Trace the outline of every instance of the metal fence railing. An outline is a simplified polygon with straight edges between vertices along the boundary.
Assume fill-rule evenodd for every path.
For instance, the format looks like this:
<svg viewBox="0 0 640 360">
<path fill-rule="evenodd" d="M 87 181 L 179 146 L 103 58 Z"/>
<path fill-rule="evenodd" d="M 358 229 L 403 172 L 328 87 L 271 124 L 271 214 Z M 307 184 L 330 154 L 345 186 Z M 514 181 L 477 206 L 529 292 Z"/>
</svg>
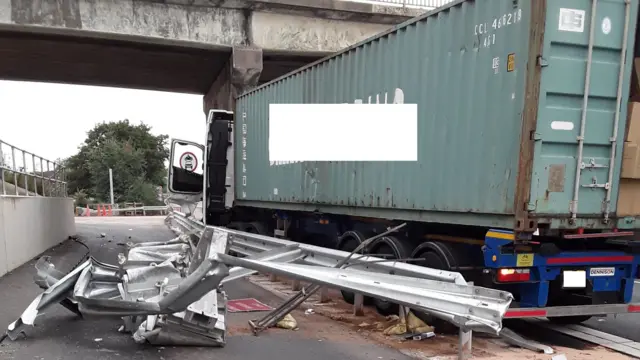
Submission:
<svg viewBox="0 0 640 360">
<path fill-rule="evenodd" d="M 359 2 L 379 4 L 383 4 L 395 6 L 409 7 L 424 8 L 431 10 L 448 4 L 456 0 L 343 0 L 346 1 Z"/>
<path fill-rule="evenodd" d="M 0 195 L 31 196 L 62 197 L 67 197 L 67 185 L 65 177 L 65 168 L 59 163 L 44 158 L 0 140 Z"/>
<path fill-rule="evenodd" d="M 108 216 L 146 216 L 167 215 L 171 210 L 168 205 L 150 206 L 139 203 L 136 203 L 135 206 L 127 206 L 123 207 L 113 206 L 109 204 L 94 204 L 86 206 L 87 207 L 76 206 L 76 216 L 81 217 Z"/>
</svg>

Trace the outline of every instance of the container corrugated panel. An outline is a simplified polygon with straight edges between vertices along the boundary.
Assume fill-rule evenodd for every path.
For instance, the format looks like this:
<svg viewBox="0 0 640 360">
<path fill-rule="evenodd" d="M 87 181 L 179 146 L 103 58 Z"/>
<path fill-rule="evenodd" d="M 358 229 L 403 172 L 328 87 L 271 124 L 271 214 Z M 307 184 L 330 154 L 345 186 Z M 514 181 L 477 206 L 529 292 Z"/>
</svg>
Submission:
<svg viewBox="0 0 640 360">
<path fill-rule="evenodd" d="M 604 188 L 581 187 L 577 222 L 571 225 L 558 220 L 570 216 L 578 132 L 589 37 L 591 1 L 492 0 L 488 1 L 458 1 L 255 89 L 239 97 L 236 106 L 236 196 L 238 204 L 282 209 L 315 210 L 353 215 L 513 228 L 514 217 L 544 215 L 543 219 L 559 226 L 597 226 L 593 216 L 602 216 L 602 203 L 606 193 Z M 308 162 L 279 165 L 270 164 L 268 158 L 268 116 L 270 103 L 353 103 L 360 99 L 365 102 L 402 102 L 418 104 L 418 162 Z M 607 151 L 611 146 L 607 141 L 612 133 L 625 10 L 624 0 L 599 0 L 597 22 L 609 17 L 612 27 L 608 35 L 598 35 L 594 60 L 587 131 L 584 149 L 585 159 L 608 164 Z M 559 31 L 560 5 L 584 11 L 562 20 L 568 26 L 582 21 L 583 31 Z M 552 130 L 551 123 L 555 120 L 573 124 L 573 130 Z M 622 149 L 618 145 L 613 178 L 618 179 Z M 626 65 L 624 76 L 623 96 L 627 95 L 631 68 Z M 635 30 L 637 4 L 634 0 L 629 22 Z M 624 129 L 626 114 L 624 110 L 620 115 L 620 128 Z M 617 184 L 614 180 L 612 200 L 615 206 Z M 593 174 L 582 173 L 583 182 Z"/>
<path fill-rule="evenodd" d="M 574 206 L 578 215 L 591 216 L 598 223 L 588 222 L 584 226 L 597 227 L 605 213 L 616 211 L 627 111 L 638 7 L 638 0 L 632 1 L 626 10 L 624 0 L 575 0 L 571 1 L 547 1 L 546 22 L 542 53 L 545 65 L 541 73 L 539 102 L 538 107 L 530 201 L 528 205 L 538 216 L 554 223 L 553 228 L 570 226 L 565 216 Z M 582 156 L 579 160 L 579 136 L 584 138 Z M 627 60 L 620 73 L 623 48 Z M 582 132 L 583 112 L 587 109 Z M 616 139 L 614 154 L 612 139 L 615 135 Z M 615 133 L 616 111 L 619 117 Z M 576 172 L 579 166 L 583 168 L 578 176 Z M 628 227 L 626 220 L 619 226 Z M 589 84 L 585 79 L 589 70 Z M 585 91 L 590 96 L 585 99 Z M 625 21 L 628 28 L 625 33 Z"/>
</svg>

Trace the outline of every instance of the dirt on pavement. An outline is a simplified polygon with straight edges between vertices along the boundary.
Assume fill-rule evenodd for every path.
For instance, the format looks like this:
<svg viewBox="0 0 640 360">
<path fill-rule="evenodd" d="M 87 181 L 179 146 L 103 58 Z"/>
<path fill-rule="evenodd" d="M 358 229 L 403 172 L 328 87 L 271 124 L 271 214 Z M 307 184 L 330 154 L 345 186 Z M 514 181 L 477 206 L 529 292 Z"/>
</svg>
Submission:
<svg viewBox="0 0 640 360">
<path fill-rule="evenodd" d="M 419 340 L 405 340 L 399 337 L 382 334 L 383 330 L 393 324 L 392 320 L 377 313 L 374 308 L 365 306 L 363 316 L 354 316 L 353 305 L 344 302 L 339 291 L 331 289 L 329 293 L 330 302 L 320 303 L 318 294 L 313 296 L 292 314 L 298 323 L 298 331 L 312 333 L 317 337 L 338 341 L 354 342 L 366 340 L 375 341 L 397 350 L 408 356 L 418 359 L 443 360 L 457 360 L 458 348 L 458 335 L 439 334 L 437 328 L 435 337 Z M 487 360 L 549 360 L 555 355 L 564 354 L 568 360 L 624 360 L 633 358 L 596 345 L 583 344 L 582 348 L 573 348 L 565 346 L 548 344 L 556 352 L 552 355 L 539 353 L 509 345 L 500 339 L 474 332 L 472 349 L 473 358 Z M 287 298 L 295 294 L 291 281 L 281 279 L 277 282 L 271 282 L 268 276 L 254 275 L 248 279 L 253 283 L 269 291 L 282 298 Z M 347 326 L 332 326 L 325 323 L 328 319 Z M 292 331 L 273 328 L 265 331 Z M 305 309 L 312 309 L 314 314 L 305 314 Z"/>
</svg>

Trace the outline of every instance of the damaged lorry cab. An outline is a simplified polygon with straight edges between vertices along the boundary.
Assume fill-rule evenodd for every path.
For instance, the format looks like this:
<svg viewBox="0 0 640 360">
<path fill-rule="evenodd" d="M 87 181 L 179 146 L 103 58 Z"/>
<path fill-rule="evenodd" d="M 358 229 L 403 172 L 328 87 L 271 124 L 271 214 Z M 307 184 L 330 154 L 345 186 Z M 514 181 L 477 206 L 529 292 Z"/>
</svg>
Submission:
<svg viewBox="0 0 640 360">
<path fill-rule="evenodd" d="M 633 234 L 640 222 L 640 175 L 633 150 L 638 148 L 640 115 L 630 101 L 639 91 L 633 59 L 640 56 L 637 37 L 638 0 L 577 0 L 572 2 L 535 0 L 496 0 L 488 1 L 456 1 L 238 96 L 235 111 L 209 111 L 205 145 L 173 140 L 170 192 L 202 198 L 204 223 L 348 251 L 357 247 L 365 238 L 401 221 L 408 224 L 403 233 L 378 239 L 365 250 L 379 257 L 414 258 L 417 265 L 460 272 L 476 284 L 512 292 L 516 301 L 505 317 L 548 317 L 556 322 L 577 323 L 597 315 L 640 311 L 640 306 L 630 304 L 640 256 Z M 418 104 L 419 153 L 417 162 L 328 162 L 270 163 L 268 153 L 269 103 L 342 103 L 383 102 L 400 94 L 404 102 Z M 397 305 L 377 299 L 366 299 L 383 314 L 396 313 Z M 185 153 L 190 152 L 199 163 L 189 174 Z M 353 302 L 352 293 L 343 292 L 344 300 Z M 180 151 L 179 146 L 189 146 L 193 151 Z"/>
</svg>

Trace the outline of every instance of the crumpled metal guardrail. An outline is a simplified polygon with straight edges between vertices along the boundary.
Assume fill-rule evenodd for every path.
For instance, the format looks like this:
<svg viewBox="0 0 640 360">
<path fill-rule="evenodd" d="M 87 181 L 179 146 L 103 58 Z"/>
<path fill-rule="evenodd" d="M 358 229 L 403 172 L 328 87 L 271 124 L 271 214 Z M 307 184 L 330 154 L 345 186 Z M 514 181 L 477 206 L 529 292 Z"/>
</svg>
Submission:
<svg viewBox="0 0 640 360">
<path fill-rule="evenodd" d="M 425 311 L 453 323 L 470 336 L 472 330 L 498 334 L 502 328 L 502 319 L 512 300 L 511 293 L 467 285 L 460 274 L 400 263 L 377 262 L 383 259 L 316 247 L 219 227 L 203 226 L 192 220 L 174 214 L 172 218 L 194 230 L 202 229 L 197 238 L 188 234 L 163 242 L 128 244 L 124 253 L 118 256 L 118 265 L 105 264 L 91 257 L 65 275 L 59 271 L 44 257 L 37 261 L 35 283 L 46 290 L 36 298 L 16 321 L 9 325 L 5 337 L 15 340 L 49 307 L 57 303 L 81 316 L 103 316 L 120 317 L 125 321 L 120 331 L 131 333 L 136 342 L 169 345 L 224 346 L 226 342 L 226 295 L 221 288 L 222 284 L 256 272 L 267 272 L 383 299 L 420 311 Z M 343 262 L 350 256 L 354 256 L 345 263 L 349 268 L 328 268 L 327 264 L 334 264 L 337 259 Z M 229 255 L 230 250 L 249 255 L 243 258 Z"/>
<path fill-rule="evenodd" d="M 179 237 L 164 243 L 128 245 L 127 254 L 120 257 L 118 266 L 101 263 L 92 257 L 65 275 L 55 269 L 46 256 L 37 261 L 35 282 L 46 290 L 32 302 L 18 319 L 9 325 L 5 336 L 15 341 L 19 334 L 24 332 L 27 326 L 33 325 L 37 317 L 53 304 L 59 303 L 80 316 L 103 316 L 122 317 L 124 322 L 121 332 L 131 332 L 135 341 L 166 345 L 224 346 L 226 334 L 225 318 L 226 314 L 226 295 L 219 287 L 220 282 L 229 274 L 228 267 L 218 258 L 228 250 L 228 236 L 210 228 L 204 232 L 195 251 L 192 251 L 187 237 Z M 144 259 L 139 256 L 145 252 L 136 251 L 138 247 L 147 251 L 155 247 L 159 250 L 152 259 Z"/>
<path fill-rule="evenodd" d="M 429 313 L 454 324 L 464 330 L 473 330 L 498 334 L 502 327 L 502 318 L 514 297 L 508 292 L 468 285 L 461 273 L 435 269 L 399 262 L 393 262 L 372 256 L 358 255 L 351 258 L 345 265 L 345 269 L 334 269 L 335 265 L 346 257 L 349 253 L 337 250 L 293 242 L 287 240 L 227 229 L 223 229 L 234 237 L 229 250 L 249 258 L 229 258 L 225 260 L 227 264 L 245 268 L 242 272 L 243 276 L 258 272 L 281 274 L 288 273 L 287 277 L 302 279 L 375 297 Z M 205 227 L 201 222 L 185 217 L 183 213 L 174 211 L 167 217 L 187 232 L 199 235 Z M 253 259 L 261 255 L 272 258 L 268 261 Z M 356 278 L 366 274 L 366 280 Z M 330 280 L 322 278 L 320 274 L 326 275 Z M 359 273 L 349 275 L 351 270 Z M 296 264 L 283 264 L 290 261 Z M 372 288 L 378 288 L 375 292 Z"/>
</svg>

